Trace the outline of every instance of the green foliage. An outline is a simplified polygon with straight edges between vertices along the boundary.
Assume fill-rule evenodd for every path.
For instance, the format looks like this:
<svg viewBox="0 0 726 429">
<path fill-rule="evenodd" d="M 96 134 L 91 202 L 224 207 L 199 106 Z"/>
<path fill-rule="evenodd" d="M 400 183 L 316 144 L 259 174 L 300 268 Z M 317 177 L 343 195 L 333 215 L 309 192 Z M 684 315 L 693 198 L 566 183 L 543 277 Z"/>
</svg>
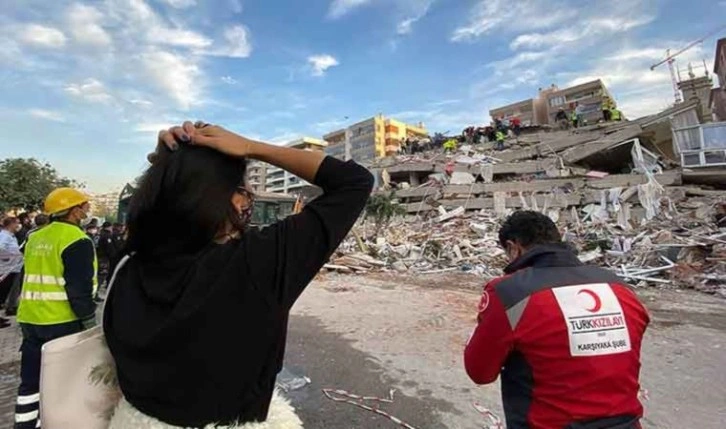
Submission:
<svg viewBox="0 0 726 429">
<path fill-rule="evenodd" d="M 376 234 L 378 234 L 382 228 L 386 227 L 395 216 L 403 216 L 406 212 L 405 208 L 395 201 L 395 192 L 391 192 L 390 194 L 376 194 L 370 197 L 365 208 L 366 217 L 373 219 L 376 225 Z"/>
<path fill-rule="evenodd" d="M 35 210 L 40 209 L 46 196 L 54 189 L 58 187 L 78 187 L 83 186 L 72 179 L 60 177 L 55 169 L 48 163 L 44 164 L 34 159 L 11 158 L 0 160 L 0 211 L 15 209 Z"/>
</svg>

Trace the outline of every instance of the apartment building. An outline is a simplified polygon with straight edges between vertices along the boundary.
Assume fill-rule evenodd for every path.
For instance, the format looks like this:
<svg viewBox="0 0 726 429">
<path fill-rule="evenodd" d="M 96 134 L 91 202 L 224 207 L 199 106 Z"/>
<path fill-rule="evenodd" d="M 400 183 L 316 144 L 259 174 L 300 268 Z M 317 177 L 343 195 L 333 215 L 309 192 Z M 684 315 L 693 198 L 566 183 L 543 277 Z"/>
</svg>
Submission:
<svg viewBox="0 0 726 429">
<path fill-rule="evenodd" d="M 296 194 L 302 192 L 305 188 L 314 186 L 298 177 L 280 168 L 263 164 L 263 167 L 259 167 L 255 172 L 259 185 L 260 188 L 262 182 L 266 185 L 264 191 L 273 193 Z M 326 142 L 322 140 L 309 137 L 304 137 L 288 143 L 284 146 L 288 147 L 311 151 L 324 151 L 327 146 Z M 264 167 L 264 174 L 259 170 Z M 250 177 L 250 185 L 252 185 L 252 178 Z"/>
<path fill-rule="evenodd" d="M 709 105 L 712 111 L 714 121 L 719 122 L 726 122 L 726 38 L 718 39 L 714 62 L 714 72 L 717 76 L 718 80 L 718 86 L 710 90 Z"/>
<path fill-rule="evenodd" d="M 267 169 L 268 165 L 260 161 L 254 160 L 250 160 L 247 165 L 247 175 L 248 183 L 254 192 L 262 192 L 266 191 L 266 179 Z"/>
<path fill-rule="evenodd" d="M 556 122 L 554 118 L 561 107 L 569 114 L 579 105 L 583 114 L 583 119 L 590 123 L 594 123 L 602 119 L 602 104 L 606 97 L 613 99 L 612 95 L 601 80 L 592 81 L 566 88 L 561 89 L 554 85 L 548 88 L 540 89 L 536 98 L 528 99 L 490 110 L 491 119 L 519 117 L 523 125 L 552 125 Z"/>
<path fill-rule="evenodd" d="M 521 124 L 524 126 L 536 125 L 540 123 L 536 117 L 536 106 L 535 99 L 531 98 L 529 99 L 513 103 L 509 105 L 490 110 L 490 115 L 492 119 L 501 118 L 508 118 L 517 117 L 521 120 Z"/>
<path fill-rule="evenodd" d="M 418 138 L 425 137 L 429 134 L 422 123 L 414 125 L 380 115 L 361 121 L 350 126 L 324 135 L 323 139 L 329 144 L 325 152 L 329 155 L 343 160 L 351 159 L 363 164 L 369 163 L 378 158 L 397 153 L 401 146 L 401 142 L 407 138 Z"/>
</svg>

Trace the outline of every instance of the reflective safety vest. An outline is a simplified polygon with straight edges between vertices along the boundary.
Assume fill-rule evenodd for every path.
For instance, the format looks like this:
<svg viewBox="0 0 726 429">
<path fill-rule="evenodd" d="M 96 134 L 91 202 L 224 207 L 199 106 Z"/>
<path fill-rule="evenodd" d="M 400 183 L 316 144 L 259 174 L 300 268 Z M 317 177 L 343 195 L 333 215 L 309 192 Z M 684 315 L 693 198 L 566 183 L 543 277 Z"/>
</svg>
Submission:
<svg viewBox="0 0 726 429">
<path fill-rule="evenodd" d="M 611 108 L 611 120 L 616 121 L 622 120 L 621 119 L 621 112 L 617 109 L 613 108 L 612 110 Z"/>
<path fill-rule="evenodd" d="M 504 141 L 505 139 L 505 135 L 503 132 L 499 131 L 497 131 L 495 135 L 497 141 Z"/>
<path fill-rule="evenodd" d="M 66 223 L 56 221 L 37 231 L 29 237 L 25 247 L 25 275 L 23 281 L 21 297 L 17 315 L 18 322 L 39 325 L 50 325 L 71 322 L 79 319 L 70 306 L 65 288 L 64 269 L 62 254 L 65 249 L 80 240 L 91 240 L 79 227 Z M 97 289 L 97 277 L 98 263 L 94 252 L 94 261 L 93 294 Z"/>
</svg>

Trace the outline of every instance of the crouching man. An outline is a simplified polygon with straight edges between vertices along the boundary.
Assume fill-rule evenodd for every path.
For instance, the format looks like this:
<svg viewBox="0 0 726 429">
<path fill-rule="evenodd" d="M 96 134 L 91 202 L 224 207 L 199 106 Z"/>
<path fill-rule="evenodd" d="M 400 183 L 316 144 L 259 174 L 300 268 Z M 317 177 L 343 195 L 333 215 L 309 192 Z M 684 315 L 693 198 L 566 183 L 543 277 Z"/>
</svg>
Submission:
<svg viewBox="0 0 726 429">
<path fill-rule="evenodd" d="M 648 313 L 631 288 L 610 271 L 582 264 L 574 253 L 564 245 L 556 225 L 545 215 L 530 211 L 519 211 L 505 221 L 499 233 L 499 241 L 510 261 L 503 276 L 486 284 L 478 309 L 478 323 L 465 349 L 465 365 L 468 375 L 477 384 L 493 383 L 501 373 L 502 400 L 508 429 L 639 429 L 643 408 L 638 398 L 641 342 L 649 320 Z"/>
</svg>

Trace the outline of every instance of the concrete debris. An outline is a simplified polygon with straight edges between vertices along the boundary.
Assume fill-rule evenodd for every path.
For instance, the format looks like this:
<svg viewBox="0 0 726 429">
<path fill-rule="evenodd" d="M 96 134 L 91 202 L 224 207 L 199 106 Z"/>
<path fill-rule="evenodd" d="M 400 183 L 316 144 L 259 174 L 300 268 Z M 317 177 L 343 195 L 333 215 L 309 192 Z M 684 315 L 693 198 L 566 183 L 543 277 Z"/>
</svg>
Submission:
<svg viewBox="0 0 726 429">
<path fill-rule="evenodd" d="M 678 160 L 666 155 L 672 133 L 653 130 L 654 124 L 661 126 L 671 113 L 665 113 L 637 120 L 580 127 L 575 131 L 542 131 L 506 140 L 504 151 L 496 151 L 493 143 L 464 144 L 450 154 L 437 150 L 384 158 L 370 168 L 382 174 L 382 192 L 394 192 L 395 199 L 408 215 L 393 220 L 386 228 L 378 228 L 369 221 L 360 222 L 326 267 L 329 271 L 362 274 L 374 271 L 410 272 L 418 274 L 464 272 L 487 278 L 501 275 L 507 262 L 504 250 L 499 246 L 497 234 L 501 220 L 516 209 L 540 210 L 560 226 L 567 245 L 577 252 L 581 261 L 606 267 L 633 285 L 691 288 L 726 296 L 726 191 L 686 182 L 688 177 L 701 177 L 678 167 Z"/>
<path fill-rule="evenodd" d="M 700 197 L 699 201 L 687 200 L 667 217 L 663 211 L 641 225 L 629 221 L 627 229 L 621 225 L 622 220 L 611 212 L 609 203 L 603 215 L 600 205 L 591 205 L 573 213 L 556 210 L 565 245 L 573 249 L 583 263 L 596 264 L 611 270 L 628 282 L 636 286 L 649 286 L 690 288 L 726 297 L 726 220 L 726 193 L 720 196 Z M 390 271 L 423 274 L 454 272 L 470 273 L 481 277 L 485 280 L 502 274 L 507 262 L 505 253 L 499 244 L 497 235 L 502 218 L 490 210 L 465 212 L 461 208 L 444 214 L 450 218 L 444 220 L 440 217 L 410 217 L 397 219 L 377 237 L 375 225 L 369 221 L 360 222 L 326 267 L 329 271 L 364 274 L 375 271 Z M 365 246 L 369 254 L 361 253 L 360 245 Z M 355 237 L 361 237 L 362 245 Z"/>
</svg>

